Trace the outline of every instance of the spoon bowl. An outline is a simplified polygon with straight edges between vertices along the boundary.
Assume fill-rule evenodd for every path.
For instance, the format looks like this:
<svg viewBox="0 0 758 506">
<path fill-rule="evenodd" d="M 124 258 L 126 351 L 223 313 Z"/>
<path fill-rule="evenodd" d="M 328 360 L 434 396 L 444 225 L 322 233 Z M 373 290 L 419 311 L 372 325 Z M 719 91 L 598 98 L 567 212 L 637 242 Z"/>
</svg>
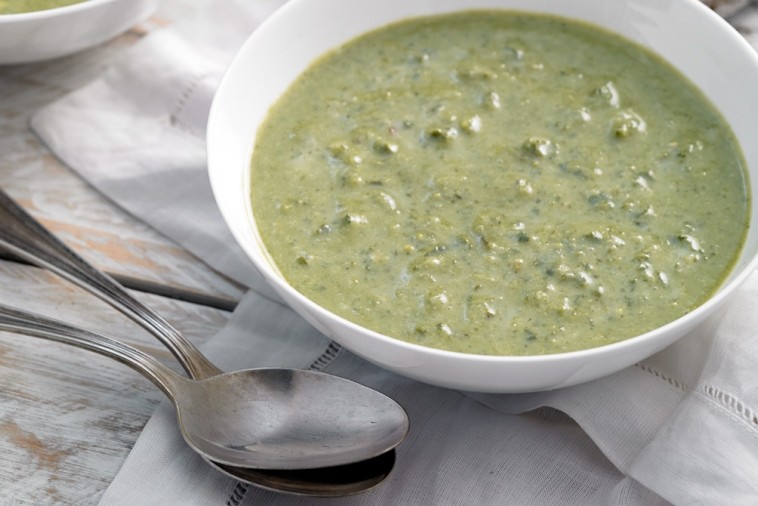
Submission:
<svg viewBox="0 0 758 506">
<path fill-rule="evenodd" d="M 361 461 L 366 454 L 380 455 L 395 447 L 407 431 L 404 412 L 389 398 L 360 384 L 335 376 L 315 371 L 266 368 L 232 372 L 199 381 L 183 379 L 172 386 L 180 424 L 190 444 L 200 453 L 219 463 L 259 469 L 295 470 L 302 467 L 303 459 L 319 454 L 317 467 L 331 467 Z"/>
<path fill-rule="evenodd" d="M 396 455 L 395 449 L 368 460 L 341 466 L 314 469 L 280 470 L 253 469 L 228 466 L 210 461 L 208 463 L 221 472 L 235 479 L 250 483 L 260 488 L 297 495 L 305 495 L 313 497 L 328 497 L 352 495 L 372 489 L 386 478 L 394 466 Z"/>
</svg>

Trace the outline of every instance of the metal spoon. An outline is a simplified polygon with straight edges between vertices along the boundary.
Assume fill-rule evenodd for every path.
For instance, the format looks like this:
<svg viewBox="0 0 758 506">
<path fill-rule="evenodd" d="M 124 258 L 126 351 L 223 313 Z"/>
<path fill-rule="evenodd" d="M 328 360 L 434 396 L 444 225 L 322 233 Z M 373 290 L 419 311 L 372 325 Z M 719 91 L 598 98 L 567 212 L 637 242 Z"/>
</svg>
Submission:
<svg viewBox="0 0 758 506">
<path fill-rule="evenodd" d="M 219 393 L 217 399 L 203 399 L 234 411 L 236 422 L 228 419 L 211 429 L 203 429 L 201 438 L 190 443 L 209 459 L 223 465 L 276 470 L 310 469 L 343 465 L 370 459 L 394 448 L 404 439 L 409 427 L 407 414 L 397 403 L 380 393 L 346 379 L 306 370 L 276 369 L 247 370 L 224 374 L 162 317 L 134 298 L 114 280 L 96 269 L 62 243 L 0 189 L 0 244 L 18 256 L 55 273 L 91 292 L 131 318 L 158 338 L 176 357 L 193 379 L 213 381 Z M 202 420 L 184 420 L 194 429 Z M 245 424 L 241 431 L 237 424 Z"/>
<path fill-rule="evenodd" d="M 162 318 L 135 300 L 112 279 L 102 274 L 79 257 L 18 206 L 0 190 L 0 223 L 4 224 L 0 232 L 0 243 L 21 257 L 41 267 L 47 268 L 93 293 L 134 319 L 158 337 L 164 344 L 169 343 L 169 347 L 192 376 L 200 379 L 223 373 L 214 366 Z M 204 457 L 211 466 L 233 478 L 260 488 L 300 495 L 328 497 L 350 495 L 370 489 L 384 480 L 394 467 L 395 453 L 394 449 L 367 460 L 339 466 L 296 470 L 254 469 L 220 464 Z M 111 297 L 112 292 L 120 296 L 118 301 Z M 30 247 L 36 254 L 24 249 Z M 131 306 L 144 312 L 130 309 Z M 38 256 L 45 253 L 45 259 Z"/>
<path fill-rule="evenodd" d="M 203 402 L 203 396 L 215 393 L 213 380 L 198 381 L 185 379 L 147 355 L 122 343 L 71 325 L 39 315 L 0 304 L 0 330 L 15 332 L 51 340 L 93 351 L 124 363 L 146 376 L 167 394 L 176 405 L 181 425 L 184 412 L 182 407 L 189 397 L 191 403 L 198 398 Z M 314 469 L 282 470 L 251 469 L 222 465 L 206 459 L 213 467 L 234 478 L 266 489 L 302 495 L 317 496 L 340 496 L 353 494 L 370 489 L 385 479 L 394 465 L 396 453 L 392 450 L 371 459 L 346 465 Z M 193 403 L 191 409 L 197 409 L 198 405 Z M 202 403 L 198 409 L 207 409 Z"/>
</svg>

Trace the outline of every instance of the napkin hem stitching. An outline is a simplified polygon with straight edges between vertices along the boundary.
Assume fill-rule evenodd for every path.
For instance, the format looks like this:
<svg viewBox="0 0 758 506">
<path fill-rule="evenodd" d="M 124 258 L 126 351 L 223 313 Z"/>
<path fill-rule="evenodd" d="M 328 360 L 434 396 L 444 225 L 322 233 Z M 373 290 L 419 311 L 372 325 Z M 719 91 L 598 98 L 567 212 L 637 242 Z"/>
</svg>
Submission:
<svg viewBox="0 0 758 506">
<path fill-rule="evenodd" d="M 329 345 L 320 356 L 313 361 L 308 368 L 310 370 L 317 371 L 321 371 L 329 365 L 333 360 L 337 358 L 343 349 L 342 346 L 333 341 L 331 341 Z"/>
<path fill-rule="evenodd" d="M 244 498 L 250 485 L 238 482 L 235 487 L 228 499 L 225 506 L 239 506 Z"/>
<path fill-rule="evenodd" d="M 180 117 L 191 96 L 197 91 L 203 80 L 212 75 L 211 71 L 207 70 L 196 74 L 186 83 L 181 92 L 173 107 L 169 113 L 169 121 L 170 125 L 191 135 L 197 135 L 197 132 L 189 125 L 184 124 Z"/>
<path fill-rule="evenodd" d="M 705 383 L 699 384 L 694 388 L 686 383 L 667 375 L 656 369 L 647 366 L 641 363 L 635 364 L 635 366 L 644 371 L 666 382 L 672 386 L 687 393 L 694 392 L 698 393 L 710 400 L 713 404 L 735 416 L 747 423 L 750 427 L 754 429 L 758 428 L 758 412 L 750 407 L 734 395 L 728 393 L 713 385 Z"/>
<path fill-rule="evenodd" d="M 745 422 L 753 429 L 758 428 L 758 412 L 752 409 L 737 397 L 722 390 L 712 385 L 704 384 L 700 388 L 700 393 L 713 402 L 719 407 L 729 412 Z"/>
<path fill-rule="evenodd" d="M 638 363 L 634 365 L 643 371 L 656 377 L 657 378 L 662 380 L 674 387 L 685 392 L 690 392 L 694 389 L 691 386 L 684 382 L 667 375 L 660 371 L 651 367 L 645 365 L 641 363 Z"/>
</svg>

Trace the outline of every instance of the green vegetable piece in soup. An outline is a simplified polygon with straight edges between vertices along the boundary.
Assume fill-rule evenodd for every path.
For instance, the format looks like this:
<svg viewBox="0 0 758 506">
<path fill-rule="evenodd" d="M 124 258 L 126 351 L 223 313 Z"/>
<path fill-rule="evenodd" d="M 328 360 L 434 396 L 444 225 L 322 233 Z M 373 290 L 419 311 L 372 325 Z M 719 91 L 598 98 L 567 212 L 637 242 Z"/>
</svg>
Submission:
<svg viewBox="0 0 758 506">
<path fill-rule="evenodd" d="M 301 76 L 271 110 L 256 139 L 251 165 L 253 210 L 263 241 L 280 271 L 292 286 L 332 312 L 378 332 L 419 345 L 475 354 L 520 355 L 557 353 L 596 347 L 639 335 L 688 313 L 717 290 L 738 257 L 745 237 L 750 204 L 742 155 L 730 128 L 706 98 L 671 66 L 647 50 L 594 26 L 549 16 L 507 12 L 475 11 L 399 22 L 363 36 L 322 57 Z"/>
</svg>

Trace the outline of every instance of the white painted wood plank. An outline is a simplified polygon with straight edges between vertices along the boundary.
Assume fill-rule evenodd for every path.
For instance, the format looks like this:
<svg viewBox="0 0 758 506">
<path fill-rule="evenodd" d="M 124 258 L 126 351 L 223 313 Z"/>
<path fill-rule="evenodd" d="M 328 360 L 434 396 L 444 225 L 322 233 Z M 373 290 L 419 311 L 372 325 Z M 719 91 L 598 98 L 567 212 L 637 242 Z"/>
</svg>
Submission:
<svg viewBox="0 0 758 506">
<path fill-rule="evenodd" d="M 163 399 L 163 393 L 127 366 L 93 353 L 44 340 L 0 332 L 0 504 L 94 504 L 115 475 L 156 405 Z M 153 337 L 97 299 L 36 268 L 0 261 L 0 302 L 39 312 L 116 337 L 156 356 L 175 369 L 180 370 L 169 354 Z M 143 294 L 136 294 L 179 328 L 195 343 L 202 344 L 226 323 L 229 314 L 222 311 Z"/>
<path fill-rule="evenodd" d="M 39 108 L 82 86 L 96 77 L 120 54 L 136 42 L 148 28 L 135 29 L 110 43 L 90 51 L 58 60 L 30 65 L 0 66 L 0 186 L 68 244 L 101 269 L 141 280 L 218 297 L 234 302 L 242 296 L 243 288 L 214 271 L 175 243 L 121 211 L 55 158 L 39 141 L 28 126 L 31 117 Z M 149 28 L 165 22 L 158 19 L 145 25 Z"/>
<path fill-rule="evenodd" d="M 94 504 L 115 475 L 162 395 L 153 385 L 126 366 L 88 352 L 32 338 L 0 333 L 0 504 Z M 0 67 L 0 185 L 73 248 L 102 269 L 167 287 L 198 292 L 235 302 L 242 294 L 240 287 L 211 270 L 178 246 L 120 211 L 52 156 L 27 128 L 29 119 L 35 110 L 94 79 L 120 54 L 150 30 L 170 22 L 174 15 L 190 8 L 185 0 L 167 1 L 157 17 L 106 45 L 74 56 L 41 64 Z M 178 370 L 176 363 L 155 339 L 97 299 L 36 268 L 0 261 L 0 302 L 14 304 L 118 337 L 156 356 Z M 198 344 L 203 342 L 225 324 L 228 313 L 165 298 L 138 294 Z"/>
</svg>

